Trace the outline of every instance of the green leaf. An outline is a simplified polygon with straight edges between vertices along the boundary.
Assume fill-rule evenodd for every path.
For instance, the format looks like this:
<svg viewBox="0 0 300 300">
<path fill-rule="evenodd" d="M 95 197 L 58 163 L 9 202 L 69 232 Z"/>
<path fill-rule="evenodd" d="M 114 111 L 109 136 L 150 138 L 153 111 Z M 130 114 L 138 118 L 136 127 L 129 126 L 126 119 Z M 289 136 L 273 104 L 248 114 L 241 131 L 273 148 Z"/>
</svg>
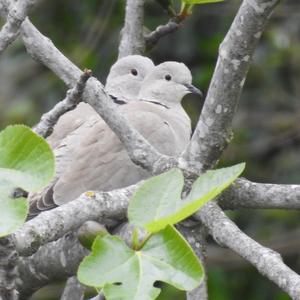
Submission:
<svg viewBox="0 0 300 300">
<path fill-rule="evenodd" d="M 190 193 L 185 200 L 181 201 L 181 193 L 183 185 L 183 177 L 181 173 L 178 169 L 174 169 L 168 172 L 150 179 L 146 181 L 134 195 L 129 203 L 128 214 L 130 222 L 137 226 L 142 227 L 151 232 L 156 232 L 164 228 L 168 224 L 176 224 L 194 213 L 203 205 L 214 198 L 226 188 L 241 174 L 245 167 L 244 163 L 230 167 L 216 170 L 212 170 L 205 173 L 198 178 L 193 185 Z"/>
<path fill-rule="evenodd" d="M 51 148 L 44 139 L 36 134 L 29 128 L 23 125 L 16 125 L 12 126 L 9 126 L 0 133 L 0 181 L 4 180 L 12 182 L 15 186 L 31 192 L 37 191 L 46 185 L 50 181 L 54 174 L 54 157 Z"/>
<path fill-rule="evenodd" d="M 35 192 L 48 184 L 54 174 L 54 157 L 51 149 L 45 140 L 37 135 L 28 127 L 21 125 L 16 125 L 8 127 L 0 133 L 0 237 L 10 234 L 23 224 L 26 218 L 28 210 L 27 200 L 24 198 L 13 199 L 11 195 L 14 188 L 21 188 L 29 192 Z"/>
<path fill-rule="evenodd" d="M 109 236 L 102 238 L 97 238 L 94 243 L 92 249 L 92 253 L 81 262 L 78 272 L 78 278 L 81 283 L 98 288 L 103 288 L 104 295 L 109 300 L 115 299 L 124 300 L 147 300 L 156 299 L 161 290 L 152 286 L 157 281 L 162 281 L 172 285 L 181 290 L 191 290 L 197 287 L 203 279 L 204 275 L 203 268 L 200 262 L 188 244 L 173 226 L 167 226 L 164 230 L 154 235 L 148 240 L 140 251 L 134 251 L 126 246 L 124 242 L 117 237 Z"/>
<path fill-rule="evenodd" d="M 183 3 L 188 4 L 202 4 L 211 3 L 222 2 L 225 0 L 182 0 Z"/>
<path fill-rule="evenodd" d="M 181 198 L 181 195 L 184 183 L 184 178 L 181 171 L 175 168 L 164 173 L 146 180 L 144 184 L 137 190 L 129 202 L 128 213 L 129 222 L 138 226 L 146 228 L 147 224 L 151 224 L 170 214 L 174 213 L 178 202 Z M 160 229 L 164 228 L 168 224 L 164 224 Z"/>
</svg>

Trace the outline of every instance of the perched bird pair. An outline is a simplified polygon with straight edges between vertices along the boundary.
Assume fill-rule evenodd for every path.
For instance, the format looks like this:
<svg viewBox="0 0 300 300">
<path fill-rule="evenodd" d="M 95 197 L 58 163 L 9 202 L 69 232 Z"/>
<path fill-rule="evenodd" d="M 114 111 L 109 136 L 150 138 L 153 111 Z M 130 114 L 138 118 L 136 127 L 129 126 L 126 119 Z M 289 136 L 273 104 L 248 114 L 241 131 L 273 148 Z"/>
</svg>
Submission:
<svg viewBox="0 0 300 300">
<path fill-rule="evenodd" d="M 151 176 L 149 172 L 134 164 L 130 159 L 124 147 L 118 138 L 95 111 L 87 103 L 81 103 L 76 109 L 62 116 L 48 140 L 54 150 L 56 161 L 56 174 L 54 179 L 48 187 L 40 193 L 30 195 L 30 214 L 32 215 L 76 199 L 82 193 L 89 190 L 99 190 L 106 191 L 127 186 Z M 190 119 L 180 104 L 182 99 L 188 93 L 202 94 L 193 86 L 191 72 L 184 64 L 176 62 L 166 62 L 154 67 L 152 61 L 145 57 L 134 55 L 119 60 L 111 68 L 105 88 L 122 113 L 133 127 L 149 141 L 157 150 L 163 154 L 175 156 L 182 152 L 190 139 L 191 131 Z"/>
</svg>

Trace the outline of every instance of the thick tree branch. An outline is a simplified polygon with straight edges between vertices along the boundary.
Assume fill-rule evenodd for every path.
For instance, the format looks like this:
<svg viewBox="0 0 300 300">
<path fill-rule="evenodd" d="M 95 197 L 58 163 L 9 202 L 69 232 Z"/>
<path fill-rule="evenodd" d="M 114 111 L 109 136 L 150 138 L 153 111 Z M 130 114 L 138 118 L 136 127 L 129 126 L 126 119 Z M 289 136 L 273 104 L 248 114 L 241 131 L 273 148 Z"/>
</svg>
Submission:
<svg viewBox="0 0 300 300">
<path fill-rule="evenodd" d="M 248 261 L 262 274 L 279 286 L 284 291 L 290 295 L 295 300 L 300 300 L 300 276 L 284 264 L 280 255 L 271 249 L 265 248 L 242 232 L 224 213 L 214 202 L 210 202 L 201 209 L 195 216 L 200 221 L 206 226 L 213 237 L 220 245 L 227 247 L 235 252 Z"/>
<path fill-rule="evenodd" d="M 88 250 L 82 247 L 78 241 L 76 235 L 72 233 L 70 233 L 57 241 L 53 242 L 41 247 L 33 256 L 20 258 L 18 263 L 19 279 L 17 283 L 17 287 L 20 294 L 20 299 L 26 299 L 37 290 L 55 280 L 62 280 L 75 275 L 81 260 L 88 254 Z"/>
<path fill-rule="evenodd" d="M 43 212 L 33 219 L 25 223 L 21 229 L 16 232 L 13 236 L 16 248 L 20 255 L 28 256 L 35 252 L 42 245 L 58 239 L 68 232 L 76 229 L 81 226 L 84 222 L 91 220 L 98 221 L 103 224 L 107 223 L 108 219 L 121 220 L 125 219 L 129 199 L 133 192 L 137 189 L 138 185 L 135 185 L 130 187 L 109 192 L 103 192 L 97 193 L 91 192 L 87 192 L 83 194 L 77 199 L 66 204 L 51 210 Z"/>
<path fill-rule="evenodd" d="M 67 92 L 67 95 L 65 99 L 56 104 L 52 110 L 44 114 L 41 118 L 41 120 L 34 129 L 35 132 L 45 138 L 49 136 L 52 132 L 55 125 L 60 117 L 65 113 L 69 111 L 74 109 L 82 100 L 82 96 L 87 80 L 91 77 L 92 73 L 91 71 L 86 69 L 81 75 L 75 87 Z"/>
<path fill-rule="evenodd" d="M 183 157 L 192 164 L 199 162 L 199 167 L 206 170 L 213 168 L 225 148 L 232 137 L 232 122 L 255 48 L 270 16 L 274 8 L 279 2 L 279 0 L 244 0 L 225 38 L 220 46 L 218 59 L 201 115 L 191 141 L 184 153 Z"/>
<path fill-rule="evenodd" d="M 223 209 L 239 209 L 243 208 L 252 209 L 290 209 L 288 210 L 296 209 L 300 210 L 300 185 L 267 184 L 251 182 L 251 181 L 244 179 L 237 179 L 235 183 L 222 194 L 219 199 L 219 203 Z"/>
<path fill-rule="evenodd" d="M 35 1 L 36 0 L 25 0 L 21 1 L 14 1 L 14 4 L 11 5 L 8 10 L 7 20 L 0 32 L 0 54 L 16 39 L 19 33 L 20 27 L 22 23 L 25 19 L 27 16 L 29 9 L 34 5 Z"/>
<path fill-rule="evenodd" d="M 145 49 L 145 40 L 143 35 L 144 17 L 144 4 L 145 0 L 127 0 L 126 2 L 125 23 L 121 33 L 121 39 L 119 47 L 119 58 L 121 58 L 129 55 L 138 54 L 142 54 Z"/>
</svg>

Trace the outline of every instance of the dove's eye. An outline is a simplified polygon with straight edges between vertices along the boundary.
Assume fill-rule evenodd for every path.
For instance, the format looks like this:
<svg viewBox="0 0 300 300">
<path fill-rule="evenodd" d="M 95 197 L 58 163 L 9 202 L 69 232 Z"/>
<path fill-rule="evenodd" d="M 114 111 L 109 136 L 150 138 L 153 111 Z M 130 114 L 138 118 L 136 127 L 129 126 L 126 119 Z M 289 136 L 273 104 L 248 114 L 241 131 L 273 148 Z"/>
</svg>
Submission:
<svg viewBox="0 0 300 300">
<path fill-rule="evenodd" d="M 169 81 L 172 79 L 171 75 L 167 74 L 165 77 L 166 80 Z"/>
<path fill-rule="evenodd" d="M 137 76 L 138 74 L 137 70 L 136 69 L 132 69 L 131 72 L 132 75 Z"/>
</svg>

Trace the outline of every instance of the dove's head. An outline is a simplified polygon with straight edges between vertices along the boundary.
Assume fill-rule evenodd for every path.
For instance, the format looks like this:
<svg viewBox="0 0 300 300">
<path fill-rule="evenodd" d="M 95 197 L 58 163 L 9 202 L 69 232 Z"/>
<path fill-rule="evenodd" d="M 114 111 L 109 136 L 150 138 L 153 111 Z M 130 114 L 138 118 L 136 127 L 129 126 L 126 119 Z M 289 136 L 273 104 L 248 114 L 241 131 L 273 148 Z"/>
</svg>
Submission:
<svg viewBox="0 0 300 300">
<path fill-rule="evenodd" d="M 193 93 L 202 96 L 201 91 L 192 85 L 192 76 L 190 71 L 185 64 L 177 62 L 172 61 L 168 61 L 156 66 L 151 73 L 148 74 L 144 80 L 139 94 L 139 99 L 144 100 L 150 101 L 159 102 L 166 105 L 170 107 L 180 104 L 182 99 L 186 94 Z"/>
<path fill-rule="evenodd" d="M 129 101 L 136 100 L 142 83 L 146 75 L 153 70 L 154 66 L 152 60 L 146 57 L 138 55 L 131 55 L 120 59 L 111 67 L 110 72 L 107 78 L 105 88 L 108 93 L 113 96 L 121 100 Z"/>
</svg>

